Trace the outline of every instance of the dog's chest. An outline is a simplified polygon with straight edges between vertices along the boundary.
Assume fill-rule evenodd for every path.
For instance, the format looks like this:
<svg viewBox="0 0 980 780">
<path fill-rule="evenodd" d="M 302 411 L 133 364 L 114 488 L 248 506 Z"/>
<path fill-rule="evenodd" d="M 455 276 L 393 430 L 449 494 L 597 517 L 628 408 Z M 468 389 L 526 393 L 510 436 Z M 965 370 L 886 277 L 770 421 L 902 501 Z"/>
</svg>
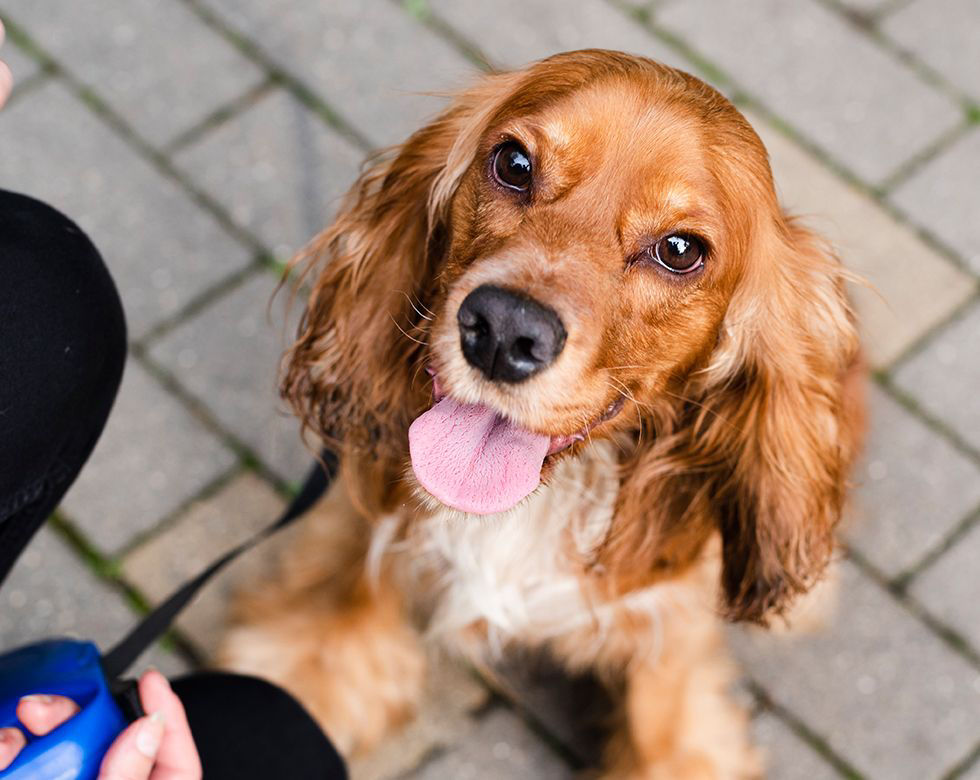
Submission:
<svg viewBox="0 0 980 780">
<path fill-rule="evenodd" d="M 435 635 L 448 635 L 478 623 L 485 626 L 492 644 L 510 641 L 543 642 L 601 619 L 602 609 L 589 602 L 582 588 L 583 566 L 604 537 L 611 522 L 618 482 L 615 456 L 608 446 L 596 445 L 585 456 L 561 462 L 550 482 L 514 511 L 492 518 L 468 517 L 437 511 L 416 526 L 411 535 L 405 563 L 413 571 L 416 581 L 425 580 L 430 586 L 424 588 L 429 631 Z"/>
</svg>

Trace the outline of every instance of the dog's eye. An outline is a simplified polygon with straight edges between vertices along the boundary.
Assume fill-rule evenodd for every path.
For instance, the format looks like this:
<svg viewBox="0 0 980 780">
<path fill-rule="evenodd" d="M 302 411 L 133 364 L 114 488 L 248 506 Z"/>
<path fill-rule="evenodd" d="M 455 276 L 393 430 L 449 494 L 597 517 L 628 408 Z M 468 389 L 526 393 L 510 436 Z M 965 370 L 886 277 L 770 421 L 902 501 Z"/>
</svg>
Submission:
<svg viewBox="0 0 980 780">
<path fill-rule="evenodd" d="M 503 144 L 495 151 L 493 162 L 493 171 L 494 177 L 498 183 L 508 188 L 523 192 L 529 189 L 532 178 L 532 166 L 529 154 L 520 144 L 511 141 Z"/>
<path fill-rule="evenodd" d="M 673 234 L 660 239 L 655 245 L 654 250 L 655 260 L 670 271 L 677 274 L 684 274 L 693 272 L 702 266 L 704 262 L 705 248 L 701 240 L 693 236 L 681 234 Z"/>
</svg>

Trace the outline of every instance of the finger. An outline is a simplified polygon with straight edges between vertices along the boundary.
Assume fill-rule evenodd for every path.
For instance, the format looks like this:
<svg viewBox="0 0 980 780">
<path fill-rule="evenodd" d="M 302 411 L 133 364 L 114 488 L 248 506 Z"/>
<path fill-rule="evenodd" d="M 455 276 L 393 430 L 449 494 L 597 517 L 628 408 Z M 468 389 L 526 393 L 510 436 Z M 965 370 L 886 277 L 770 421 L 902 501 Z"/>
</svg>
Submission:
<svg viewBox="0 0 980 780">
<path fill-rule="evenodd" d="M 10 94 L 13 86 L 13 78 L 9 67 L 0 60 L 0 108 L 2 108 Z"/>
<path fill-rule="evenodd" d="M 12 763 L 26 743 L 26 739 L 23 733 L 17 728 L 2 728 L 0 731 L 0 771 L 4 770 Z"/>
<path fill-rule="evenodd" d="M 164 733 L 163 716 L 158 712 L 134 722 L 118 736 L 103 759 L 97 780 L 148 780 L 160 748 Z"/>
<path fill-rule="evenodd" d="M 165 728 L 163 741 L 157 757 L 157 766 L 153 774 L 153 780 L 198 780 L 202 775 L 201 765 L 182 703 L 173 691 L 165 677 L 156 670 L 151 669 L 144 673 L 139 682 L 140 697 L 145 711 L 159 711 L 164 716 Z"/>
<path fill-rule="evenodd" d="M 73 701 L 65 697 L 42 694 L 24 696 L 18 703 L 16 713 L 18 718 L 31 733 L 38 736 L 47 734 L 77 713 L 80 709 Z"/>
<path fill-rule="evenodd" d="M 0 20 L 0 47 L 2 47 L 5 39 L 5 31 L 4 26 L 2 20 Z"/>
</svg>

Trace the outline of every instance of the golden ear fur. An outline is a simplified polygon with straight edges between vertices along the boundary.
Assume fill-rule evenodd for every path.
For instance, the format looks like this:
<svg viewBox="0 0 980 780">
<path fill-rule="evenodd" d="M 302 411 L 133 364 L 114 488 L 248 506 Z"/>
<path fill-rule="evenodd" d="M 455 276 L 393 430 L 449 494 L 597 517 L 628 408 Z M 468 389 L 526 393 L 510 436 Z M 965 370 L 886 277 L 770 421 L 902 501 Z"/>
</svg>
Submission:
<svg viewBox="0 0 980 780">
<path fill-rule="evenodd" d="M 806 591 L 821 574 L 835 546 L 834 530 L 841 515 L 849 466 L 856 455 L 861 430 L 859 351 L 854 319 L 844 291 L 845 273 L 836 257 L 802 226 L 780 214 L 751 249 L 767 255 L 741 283 L 724 321 L 720 340 L 707 367 L 694 375 L 682 393 L 689 401 L 660 415 L 653 440 L 627 463 L 615 532 L 605 550 L 606 568 L 635 581 L 639 570 L 654 574 L 659 567 L 668 571 L 694 559 L 708 535 L 716 528 L 722 537 L 724 610 L 731 619 L 764 622 L 767 615 L 781 612 L 797 594 Z"/>
</svg>

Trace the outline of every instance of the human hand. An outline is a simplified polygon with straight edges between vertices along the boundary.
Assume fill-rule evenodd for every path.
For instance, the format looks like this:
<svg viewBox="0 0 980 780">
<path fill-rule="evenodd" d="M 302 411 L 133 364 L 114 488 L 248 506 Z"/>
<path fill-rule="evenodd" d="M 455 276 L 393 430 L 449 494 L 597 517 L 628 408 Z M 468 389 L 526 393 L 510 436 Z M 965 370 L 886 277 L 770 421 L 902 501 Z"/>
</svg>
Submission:
<svg viewBox="0 0 980 780">
<path fill-rule="evenodd" d="M 13 80 L 11 72 L 8 66 L 0 59 L 0 108 L 2 108 L 12 88 Z M 1 20 L 0 22 L 0 46 L 1 48 L 4 40 L 4 28 Z"/>
<path fill-rule="evenodd" d="M 161 674 L 149 669 L 139 680 L 140 699 L 144 710 L 150 714 L 130 724 L 115 740 L 103 760 L 98 780 L 201 780 L 202 769 L 182 704 Z M 36 695 L 24 697 L 18 704 L 17 717 L 32 734 L 40 736 L 48 733 L 78 712 L 78 706 L 69 699 L 59 696 Z M 0 771 L 11 764 L 25 744 L 24 734 L 17 728 L 0 729 Z"/>
</svg>

